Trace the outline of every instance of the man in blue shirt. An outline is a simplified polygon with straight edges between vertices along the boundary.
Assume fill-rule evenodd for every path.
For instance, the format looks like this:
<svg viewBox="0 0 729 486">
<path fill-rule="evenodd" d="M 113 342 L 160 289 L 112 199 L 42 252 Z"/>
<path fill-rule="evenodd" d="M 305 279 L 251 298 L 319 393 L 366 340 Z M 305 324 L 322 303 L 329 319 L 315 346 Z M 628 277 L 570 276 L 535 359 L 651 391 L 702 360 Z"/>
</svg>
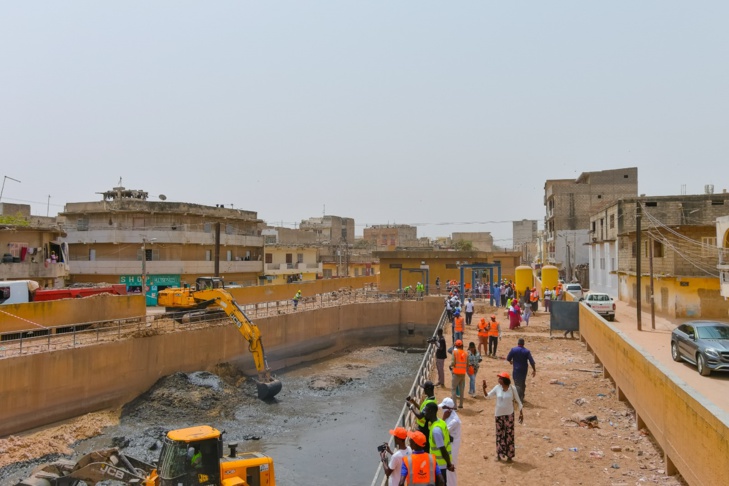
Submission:
<svg viewBox="0 0 729 486">
<path fill-rule="evenodd" d="M 530 351 L 524 347 L 525 342 L 523 338 L 518 339 L 518 346 L 511 349 L 506 358 L 509 363 L 513 365 L 513 370 L 512 374 L 514 383 L 522 403 L 524 403 L 525 390 L 526 386 L 526 380 L 530 363 L 532 367 L 532 378 L 536 373 L 535 362 Z"/>
</svg>

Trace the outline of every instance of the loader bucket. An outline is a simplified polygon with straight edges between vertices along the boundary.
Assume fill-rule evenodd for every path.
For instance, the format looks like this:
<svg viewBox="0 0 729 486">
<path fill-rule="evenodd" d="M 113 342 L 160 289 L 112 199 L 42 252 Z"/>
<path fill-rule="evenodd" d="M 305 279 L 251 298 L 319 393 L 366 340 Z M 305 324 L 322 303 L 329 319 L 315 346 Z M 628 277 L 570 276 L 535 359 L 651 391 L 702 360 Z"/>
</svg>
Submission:
<svg viewBox="0 0 729 486">
<path fill-rule="evenodd" d="M 276 379 L 274 379 L 269 382 L 265 382 L 257 381 L 258 399 L 265 400 L 273 398 L 281 391 L 282 387 L 282 382 Z"/>
</svg>

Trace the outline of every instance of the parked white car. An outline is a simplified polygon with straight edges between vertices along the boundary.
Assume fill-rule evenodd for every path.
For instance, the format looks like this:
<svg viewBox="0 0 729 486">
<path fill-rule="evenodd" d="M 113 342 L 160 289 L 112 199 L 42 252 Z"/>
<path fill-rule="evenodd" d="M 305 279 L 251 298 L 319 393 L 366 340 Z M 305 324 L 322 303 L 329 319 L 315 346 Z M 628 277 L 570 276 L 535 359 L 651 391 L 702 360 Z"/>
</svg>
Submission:
<svg viewBox="0 0 729 486">
<path fill-rule="evenodd" d="M 615 312 L 616 306 L 614 301 L 611 296 L 605 293 L 589 292 L 584 299 L 585 304 L 592 308 L 596 312 L 607 319 L 609 321 L 613 321 L 615 317 Z"/>
<path fill-rule="evenodd" d="M 564 285 L 564 290 L 572 295 L 575 301 L 579 301 L 583 299 L 583 290 L 580 283 L 568 283 Z"/>
</svg>

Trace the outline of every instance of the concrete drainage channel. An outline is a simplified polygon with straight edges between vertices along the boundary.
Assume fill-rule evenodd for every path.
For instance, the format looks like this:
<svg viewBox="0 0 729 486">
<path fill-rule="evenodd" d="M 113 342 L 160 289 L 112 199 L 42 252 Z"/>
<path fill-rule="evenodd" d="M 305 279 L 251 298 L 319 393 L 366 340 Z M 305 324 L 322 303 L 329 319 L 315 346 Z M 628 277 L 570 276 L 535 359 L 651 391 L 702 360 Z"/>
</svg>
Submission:
<svg viewBox="0 0 729 486">
<path fill-rule="evenodd" d="M 409 393 L 415 396 L 417 386 L 427 375 L 432 358 L 431 352 L 400 350 L 387 346 L 351 349 L 328 358 L 289 369 L 279 375 L 286 385 L 276 400 L 266 403 L 255 399 L 255 386 L 231 365 L 220 365 L 210 372 L 175 373 L 161 379 L 148 391 L 123 407 L 119 425 L 105 429 L 102 435 L 74 444 L 74 458 L 89 451 L 115 446 L 122 448 L 125 454 L 151 463 L 157 459 L 161 439 L 167 430 L 198 424 L 208 424 L 225 431 L 226 442 L 239 442 L 239 451 L 259 451 L 274 457 L 277 481 L 281 484 L 318 485 L 327 480 L 340 481 L 342 472 L 352 478 L 368 478 L 377 459 L 375 446 L 384 440 L 395 416 L 399 413 L 398 424 L 405 424 L 407 419 L 402 410 L 403 398 Z M 11 484 L 27 475 L 36 464 L 50 461 L 46 459 L 9 466 L 0 470 L 0 484 Z M 352 456 L 373 457 L 372 461 L 351 461 Z M 417 373 L 415 384 L 410 380 Z"/>
<path fill-rule="evenodd" d="M 435 362 L 435 346 L 429 346 L 423 356 L 414 380 L 407 395 L 413 397 L 418 401 L 422 400 L 423 391 L 421 385 L 426 381 L 430 380 L 430 376 Z M 408 410 L 405 404 L 405 396 L 402 396 L 400 403 L 403 403 L 398 417 L 392 428 L 400 426 L 410 430 L 414 428 L 415 421 L 413 416 Z M 377 460 L 377 468 L 374 476 L 371 482 L 371 486 L 385 486 L 387 479 L 381 463 Z M 447 320 L 445 311 L 444 310 L 433 333 L 433 337 L 436 337 L 437 330 L 442 328 Z M 394 437 L 390 436 L 388 442 L 391 450 L 395 450 L 394 441 Z M 398 397 L 394 397 L 397 403 Z"/>
</svg>

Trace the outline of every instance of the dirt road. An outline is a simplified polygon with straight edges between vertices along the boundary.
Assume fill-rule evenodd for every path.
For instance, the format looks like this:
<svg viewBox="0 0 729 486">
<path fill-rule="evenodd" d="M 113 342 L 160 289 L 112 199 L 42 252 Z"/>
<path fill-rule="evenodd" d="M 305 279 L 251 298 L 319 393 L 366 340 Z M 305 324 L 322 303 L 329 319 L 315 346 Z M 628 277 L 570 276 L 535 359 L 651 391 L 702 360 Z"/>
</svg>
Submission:
<svg viewBox="0 0 729 486">
<path fill-rule="evenodd" d="M 516 425 L 516 457 L 512 464 L 495 461 L 494 418 L 494 400 L 487 400 L 479 393 L 476 398 L 466 396 L 463 409 L 459 410 L 463 440 L 457 466 L 459 484 L 496 484 L 513 483 L 548 485 L 620 485 L 652 483 L 671 485 L 684 484 L 679 477 L 667 477 L 661 453 L 651 440 L 648 433 L 637 429 L 633 412 L 625 403 L 618 401 L 613 384 L 603 377 L 592 356 L 578 339 L 565 339 L 560 333 L 549 338 L 547 316 L 542 312 L 531 319 L 530 326 L 508 330 L 508 320 L 499 312 L 503 336 L 498 350 L 499 359 L 484 358 L 478 376 L 478 382 L 485 378 L 490 388 L 496 384 L 496 374 L 501 371 L 511 371 L 511 367 L 504 359 L 519 337 L 524 337 L 537 363 L 537 377 L 528 376 L 523 425 Z M 492 308 L 477 308 L 472 327 L 466 329 L 464 342 L 478 342 L 475 325 L 483 314 L 492 314 Z M 597 415 L 599 428 L 582 427 L 573 421 L 579 415 Z M 450 389 L 438 388 L 436 392 L 438 400 L 450 395 Z M 446 384 L 450 385 L 450 378 L 446 372 Z"/>
</svg>

